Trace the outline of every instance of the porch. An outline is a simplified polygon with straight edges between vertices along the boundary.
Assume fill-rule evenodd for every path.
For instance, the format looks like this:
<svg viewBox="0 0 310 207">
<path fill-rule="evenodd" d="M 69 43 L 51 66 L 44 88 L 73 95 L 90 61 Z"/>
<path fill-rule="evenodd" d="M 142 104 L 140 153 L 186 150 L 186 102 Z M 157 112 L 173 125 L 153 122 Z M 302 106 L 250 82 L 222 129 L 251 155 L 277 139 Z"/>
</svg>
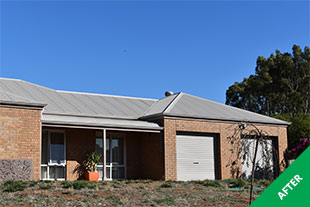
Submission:
<svg viewBox="0 0 310 207">
<path fill-rule="evenodd" d="M 136 130 L 96 128 L 79 128 L 43 126 L 42 130 L 41 151 L 41 180 L 77 180 L 84 179 L 84 172 L 83 163 L 86 158 L 88 153 L 95 151 L 101 155 L 101 161 L 96 170 L 100 173 L 100 180 L 145 179 L 150 179 L 157 180 L 164 179 L 164 155 L 162 134 L 158 131 Z"/>
</svg>

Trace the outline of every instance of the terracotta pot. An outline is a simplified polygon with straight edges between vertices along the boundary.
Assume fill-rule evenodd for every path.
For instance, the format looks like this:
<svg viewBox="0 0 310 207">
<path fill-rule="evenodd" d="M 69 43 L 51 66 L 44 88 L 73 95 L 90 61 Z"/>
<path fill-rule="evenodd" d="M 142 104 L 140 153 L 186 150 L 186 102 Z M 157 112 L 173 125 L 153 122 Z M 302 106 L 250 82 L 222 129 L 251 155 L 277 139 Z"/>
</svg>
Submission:
<svg viewBox="0 0 310 207">
<path fill-rule="evenodd" d="M 98 181 L 99 179 L 99 172 L 86 172 L 85 175 L 85 180 L 90 181 Z"/>
</svg>

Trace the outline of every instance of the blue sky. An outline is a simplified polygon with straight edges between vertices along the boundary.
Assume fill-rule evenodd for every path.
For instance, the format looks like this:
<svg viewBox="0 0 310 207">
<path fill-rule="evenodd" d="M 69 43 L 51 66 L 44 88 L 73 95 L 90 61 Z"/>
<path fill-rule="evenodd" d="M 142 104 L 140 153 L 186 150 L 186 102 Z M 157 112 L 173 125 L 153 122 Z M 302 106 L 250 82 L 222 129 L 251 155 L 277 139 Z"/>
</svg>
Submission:
<svg viewBox="0 0 310 207">
<path fill-rule="evenodd" d="M 168 89 L 177 92 L 181 91 L 219 102 L 224 103 L 226 89 L 236 81 L 240 81 L 254 72 L 257 56 L 267 57 L 276 50 L 290 52 L 294 43 L 303 47 L 310 44 L 309 1 L 153 1 L 53 1 L 41 1 L 1 1 L 0 6 L 1 10 L 0 77 L 18 78 L 56 89 L 131 96 L 155 98 L 161 98 Z"/>
</svg>

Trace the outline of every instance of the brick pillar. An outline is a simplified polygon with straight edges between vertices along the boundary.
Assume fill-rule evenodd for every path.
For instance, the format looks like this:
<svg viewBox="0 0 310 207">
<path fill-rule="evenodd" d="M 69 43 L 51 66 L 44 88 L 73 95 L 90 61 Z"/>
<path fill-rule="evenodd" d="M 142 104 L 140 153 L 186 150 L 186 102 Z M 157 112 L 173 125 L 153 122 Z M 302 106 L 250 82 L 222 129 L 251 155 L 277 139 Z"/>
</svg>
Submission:
<svg viewBox="0 0 310 207">
<path fill-rule="evenodd" d="M 284 158 L 284 154 L 288 146 L 287 133 L 287 128 L 285 127 L 279 127 L 278 130 L 278 147 L 279 157 L 280 173 L 284 171 L 286 166 L 285 160 Z"/>
<path fill-rule="evenodd" d="M 176 125 L 175 120 L 164 119 L 164 150 L 165 176 L 165 180 L 175 180 L 177 179 L 176 158 Z"/>
</svg>

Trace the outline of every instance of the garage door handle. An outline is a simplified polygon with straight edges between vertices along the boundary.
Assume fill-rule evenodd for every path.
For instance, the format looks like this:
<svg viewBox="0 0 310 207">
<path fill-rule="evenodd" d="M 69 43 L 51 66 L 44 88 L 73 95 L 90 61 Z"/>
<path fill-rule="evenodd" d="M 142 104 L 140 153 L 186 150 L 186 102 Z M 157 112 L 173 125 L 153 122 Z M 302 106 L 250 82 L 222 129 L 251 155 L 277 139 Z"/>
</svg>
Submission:
<svg viewBox="0 0 310 207">
<path fill-rule="evenodd" d="M 193 162 L 193 164 L 199 164 L 199 162 Z"/>
</svg>

